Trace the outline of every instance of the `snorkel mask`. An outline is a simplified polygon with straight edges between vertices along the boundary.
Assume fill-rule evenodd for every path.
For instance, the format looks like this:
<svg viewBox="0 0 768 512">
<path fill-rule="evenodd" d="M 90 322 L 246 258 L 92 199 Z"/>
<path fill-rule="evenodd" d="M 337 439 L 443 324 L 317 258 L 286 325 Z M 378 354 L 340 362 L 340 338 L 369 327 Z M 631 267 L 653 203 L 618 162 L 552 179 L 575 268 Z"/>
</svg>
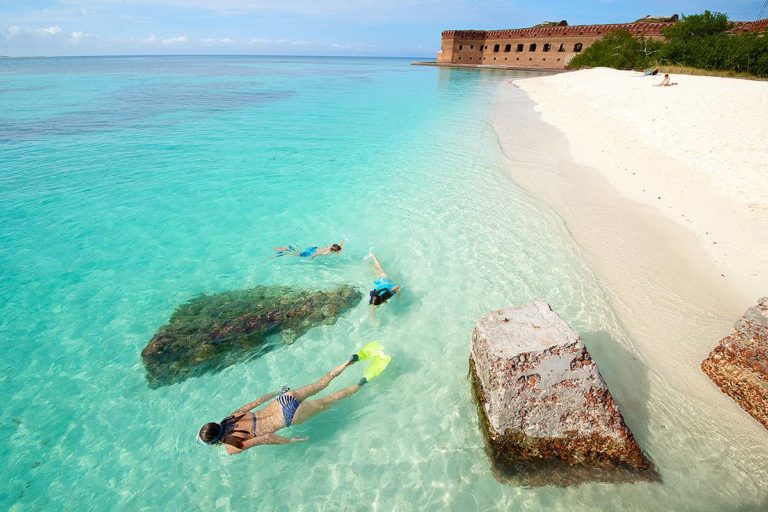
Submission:
<svg viewBox="0 0 768 512">
<path fill-rule="evenodd" d="M 370 292 L 369 304 L 374 306 L 383 304 L 384 303 L 391 298 L 395 293 L 388 289 L 377 290 L 375 289 Z"/>
</svg>

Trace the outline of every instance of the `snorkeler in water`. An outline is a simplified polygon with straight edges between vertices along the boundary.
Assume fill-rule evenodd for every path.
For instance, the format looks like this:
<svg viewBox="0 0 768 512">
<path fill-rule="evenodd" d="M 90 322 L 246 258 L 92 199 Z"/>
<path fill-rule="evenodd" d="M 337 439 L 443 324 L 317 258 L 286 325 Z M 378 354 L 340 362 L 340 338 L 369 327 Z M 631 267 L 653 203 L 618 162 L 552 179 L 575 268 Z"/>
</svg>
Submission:
<svg viewBox="0 0 768 512">
<path fill-rule="evenodd" d="M 344 241 L 343 240 L 336 244 L 332 244 L 328 246 L 322 247 L 313 246 L 301 251 L 292 245 L 288 245 L 274 248 L 277 257 L 288 255 L 309 258 L 314 258 L 320 256 L 326 256 L 332 254 L 337 254 L 341 252 L 343 248 Z"/>
<path fill-rule="evenodd" d="M 374 308 L 386 302 L 400 290 L 400 286 L 395 284 L 387 275 L 375 254 L 371 253 L 369 255 L 374 266 L 374 270 L 378 277 L 373 283 L 373 288 L 369 295 L 369 303 L 371 307 L 371 315 L 374 319 Z"/>
<path fill-rule="evenodd" d="M 332 370 L 316 382 L 293 390 L 285 387 L 278 392 L 267 393 L 256 400 L 244 405 L 220 422 L 209 422 L 200 429 L 197 437 L 198 443 L 206 445 L 225 445 L 228 453 L 232 455 L 256 446 L 266 444 L 286 444 L 307 441 L 308 437 L 295 437 L 287 438 L 274 434 L 280 429 L 303 423 L 311 417 L 325 410 L 335 403 L 356 393 L 362 386 L 382 372 L 391 359 L 377 342 L 371 342 L 343 363 Z M 307 399 L 324 389 L 349 366 L 360 360 L 366 359 L 371 361 L 363 376 L 358 383 L 319 399 L 311 400 Z M 256 412 L 251 410 L 276 397 L 278 398 Z"/>
</svg>

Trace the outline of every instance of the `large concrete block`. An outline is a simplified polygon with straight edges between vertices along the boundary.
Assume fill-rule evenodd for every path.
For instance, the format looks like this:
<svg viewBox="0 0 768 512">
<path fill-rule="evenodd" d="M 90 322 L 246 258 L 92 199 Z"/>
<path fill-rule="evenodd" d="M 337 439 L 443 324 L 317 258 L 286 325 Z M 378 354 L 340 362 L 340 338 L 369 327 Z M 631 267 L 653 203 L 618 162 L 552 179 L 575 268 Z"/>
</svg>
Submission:
<svg viewBox="0 0 768 512">
<path fill-rule="evenodd" d="M 651 464 L 643 454 L 627 426 L 617 405 L 580 337 L 542 300 L 519 307 L 511 307 L 491 312 L 481 318 L 473 331 L 470 360 L 470 371 L 479 405 L 481 420 L 496 467 L 502 467 L 525 477 L 523 483 L 534 485 L 552 484 L 565 485 L 589 480 L 616 481 L 657 478 Z"/>
<path fill-rule="evenodd" d="M 749 308 L 741 318 L 734 323 L 735 332 L 721 340 L 718 345 L 701 364 L 702 369 L 719 388 L 734 400 L 746 411 L 765 427 L 768 428 L 768 297 L 762 297 L 756 306 Z"/>
</svg>

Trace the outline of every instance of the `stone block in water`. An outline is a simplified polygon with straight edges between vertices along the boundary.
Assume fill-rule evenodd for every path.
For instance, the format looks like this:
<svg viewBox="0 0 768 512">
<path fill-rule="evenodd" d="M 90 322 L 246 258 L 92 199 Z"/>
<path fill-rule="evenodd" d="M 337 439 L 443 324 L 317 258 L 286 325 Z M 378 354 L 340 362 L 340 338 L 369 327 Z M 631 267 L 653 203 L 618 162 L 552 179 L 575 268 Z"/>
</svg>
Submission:
<svg viewBox="0 0 768 512">
<path fill-rule="evenodd" d="M 360 302 L 362 294 L 354 288 L 346 285 L 328 291 L 312 291 L 279 286 L 258 286 L 251 289 L 231 291 L 195 297 L 175 310 L 168 324 L 161 327 L 141 353 L 146 368 L 149 385 L 154 388 L 178 382 L 189 377 L 220 370 L 228 366 L 258 356 L 274 346 L 272 340 L 282 338 L 284 343 L 291 343 L 315 325 L 334 323 L 340 315 Z"/>
<path fill-rule="evenodd" d="M 768 297 L 762 297 L 756 306 L 749 308 L 741 318 L 734 323 L 735 332 L 724 338 L 701 364 L 701 368 L 719 388 L 766 428 L 768 428 Z"/>
<path fill-rule="evenodd" d="M 511 307 L 490 312 L 478 321 L 471 338 L 470 373 L 494 474 L 500 481 L 529 486 L 553 485 L 562 486 L 591 481 L 623 482 L 659 479 L 650 461 L 645 457 L 625 423 L 619 408 L 580 337 L 542 300 L 519 307 Z"/>
</svg>

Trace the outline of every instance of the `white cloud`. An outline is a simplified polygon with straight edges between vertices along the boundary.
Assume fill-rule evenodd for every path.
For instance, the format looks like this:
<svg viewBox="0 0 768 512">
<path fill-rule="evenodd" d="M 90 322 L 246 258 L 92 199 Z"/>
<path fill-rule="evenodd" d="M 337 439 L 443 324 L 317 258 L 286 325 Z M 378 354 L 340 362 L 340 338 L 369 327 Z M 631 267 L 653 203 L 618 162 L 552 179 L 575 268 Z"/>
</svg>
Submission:
<svg viewBox="0 0 768 512">
<path fill-rule="evenodd" d="M 185 34 L 181 36 L 173 37 L 164 39 L 160 42 L 164 45 L 170 45 L 183 44 L 187 42 L 187 38 Z"/>
<path fill-rule="evenodd" d="M 36 29 L 37 32 L 43 35 L 54 35 L 60 32 L 61 31 L 60 27 L 57 25 L 55 26 L 51 26 L 46 28 L 42 28 Z"/>
<path fill-rule="evenodd" d="M 223 44 L 228 45 L 234 43 L 236 41 L 230 38 L 206 38 L 201 41 L 205 44 Z"/>
<path fill-rule="evenodd" d="M 100 36 L 95 36 L 89 33 L 82 31 L 74 31 L 70 33 L 69 37 L 70 43 L 77 44 L 84 40 L 92 38 L 97 38 Z"/>
<path fill-rule="evenodd" d="M 67 47 L 73 47 L 77 46 L 81 48 L 85 47 L 89 41 L 100 39 L 98 35 L 91 34 L 82 30 L 76 30 L 69 32 L 65 32 L 57 25 L 36 28 L 16 25 L 12 25 L 0 32 L 0 42 L 4 39 L 9 46 L 22 48 L 26 52 L 32 51 L 33 48 L 36 53 L 40 48 L 53 47 L 60 49 Z"/>
<path fill-rule="evenodd" d="M 44 38 L 54 36 L 61 32 L 61 28 L 57 25 L 46 27 L 37 28 L 23 27 L 12 25 L 7 27 L 4 33 L 4 38 L 8 41 L 19 38 L 26 37 L 31 37 Z"/>
</svg>

